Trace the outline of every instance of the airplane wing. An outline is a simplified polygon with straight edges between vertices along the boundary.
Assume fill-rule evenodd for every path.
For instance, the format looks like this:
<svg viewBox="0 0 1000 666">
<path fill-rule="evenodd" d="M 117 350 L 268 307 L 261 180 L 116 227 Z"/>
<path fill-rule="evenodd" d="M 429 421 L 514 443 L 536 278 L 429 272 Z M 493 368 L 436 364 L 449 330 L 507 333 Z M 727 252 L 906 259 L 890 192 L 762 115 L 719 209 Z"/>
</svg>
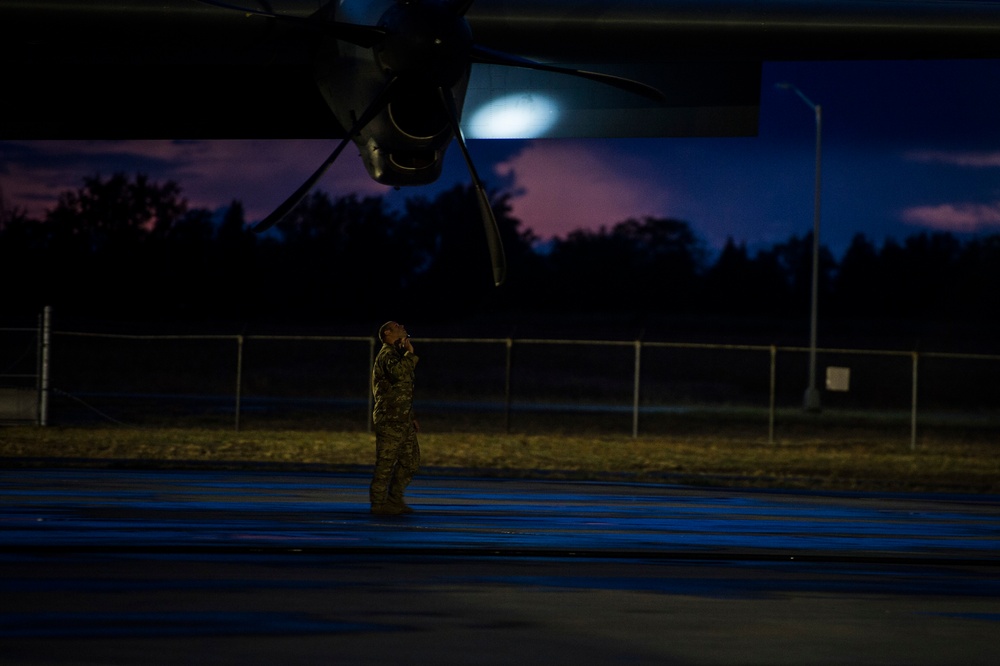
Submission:
<svg viewBox="0 0 1000 666">
<path fill-rule="evenodd" d="M 532 71 L 507 71 L 493 66 L 473 71 L 463 121 L 467 137 L 505 136 L 505 127 L 516 128 L 522 116 L 559 116 L 551 125 L 521 122 L 528 129 L 522 136 L 513 130 L 509 138 L 596 136 L 725 136 L 756 135 L 762 65 L 763 61 L 1000 58 L 1000 1 L 927 0 L 613 0 L 575 2 L 554 0 L 505 0 L 501 2 L 476 2 L 468 16 L 478 41 L 497 49 L 518 53 L 526 57 L 625 76 L 661 89 L 669 98 L 664 106 L 631 97 L 595 84 Z"/>
<path fill-rule="evenodd" d="M 265 18 L 227 11 L 190 0 L 30 0 L 7 2 L 0 2 L 0 56 L 5 65 L 2 80 L 5 101 L 0 109 L 0 137 L 8 139 L 151 139 L 335 137 L 343 134 L 320 96 L 313 80 L 307 41 L 287 27 Z M 315 11 L 316 3 L 275 2 L 276 9 L 304 16 L 303 8 Z"/>
<path fill-rule="evenodd" d="M 467 137 L 604 136 L 708 136 L 751 135 L 756 132 L 761 64 L 764 60 L 1000 58 L 1000 1 L 970 0 L 477 0 L 467 16 L 478 44 L 553 64 L 621 75 L 661 88 L 668 100 L 661 105 L 585 80 L 494 65 L 475 65 L 462 121 Z M 3 0 L 0 4 L 0 56 L 4 65 L 0 111 L 0 139 L 115 138 L 336 138 L 344 135 L 313 84 L 309 36 L 287 24 L 186 0 Z M 231 0 L 250 8 L 270 8 L 277 13 L 306 18 L 325 3 L 320 0 Z"/>
</svg>

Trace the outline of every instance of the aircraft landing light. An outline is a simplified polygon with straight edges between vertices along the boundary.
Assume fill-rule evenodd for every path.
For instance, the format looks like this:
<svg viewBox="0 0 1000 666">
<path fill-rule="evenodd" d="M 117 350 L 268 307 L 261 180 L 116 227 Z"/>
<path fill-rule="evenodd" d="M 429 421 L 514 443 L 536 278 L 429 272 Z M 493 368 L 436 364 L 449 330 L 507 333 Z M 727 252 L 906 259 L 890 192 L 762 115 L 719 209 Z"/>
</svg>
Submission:
<svg viewBox="0 0 1000 666">
<path fill-rule="evenodd" d="M 514 138 L 523 139 L 543 137 L 559 118 L 559 110 L 557 104 L 548 96 L 534 92 L 524 92 L 497 98 L 474 110 L 467 125 L 466 137 L 474 139 L 483 138 Z"/>
</svg>

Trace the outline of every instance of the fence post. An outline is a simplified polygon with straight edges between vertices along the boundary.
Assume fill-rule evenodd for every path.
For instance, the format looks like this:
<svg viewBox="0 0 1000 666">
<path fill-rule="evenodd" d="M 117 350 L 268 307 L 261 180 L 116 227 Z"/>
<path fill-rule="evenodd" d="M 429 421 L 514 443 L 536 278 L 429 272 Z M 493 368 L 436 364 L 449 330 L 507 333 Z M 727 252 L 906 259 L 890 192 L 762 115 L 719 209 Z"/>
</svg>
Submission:
<svg viewBox="0 0 1000 666">
<path fill-rule="evenodd" d="M 244 343 L 244 335 L 236 335 L 237 347 L 236 387 L 235 392 L 235 431 L 239 432 L 240 428 L 241 406 L 242 384 L 243 351 Z"/>
<path fill-rule="evenodd" d="M 634 378 L 633 401 L 633 412 L 632 439 L 638 438 L 639 413 L 640 391 L 641 353 L 641 340 L 636 339 L 634 345 L 635 352 L 634 357 Z"/>
<path fill-rule="evenodd" d="M 776 400 L 776 368 L 777 346 L 772 344 L 770 348 L 770 368 L 769 391 L 769 406 L 768 429 L 768 443 L 772 446 L 775 442 L 775 422 Z"/>
<path fill-rule="evenodd" d="M 505 387 L 504 391 L 505 417 L 505 430 L 508 435 L 511 431 L 511 384 L 512 362 L 512 350 L 513 342 L 512 338 L 508 337 L 505 342 L 506 349 L 505 370 Z"/>
<path fill-rule="evenodd" d="M 367 377 L 367 411 L 366 415 L 367 427 L 367 431 L 370 435 L 373 431 L 373 401 L 374 399 L 372 387 L 372 370 L 374 366 L 375 354 L 376 338 L 369 338 L 369 359 Z"/>
<path fill-rule="evenodd" d="M 40 321 L 40 344 L 39 371 L 38 424 L 43 427 L 48 425 L 48 415 L 50 384 L 51 318 L 52 306 L 45 306 Z"/>
<path fill-rule="evenodd" d="M 916 449 L 917 432 L 918 394 L 918 361 L 919 355 L 917 351 L 912 351 L 912 382 L 911 405 L 911 433 L 910 448 L 912 452 Z"/>
</svg>

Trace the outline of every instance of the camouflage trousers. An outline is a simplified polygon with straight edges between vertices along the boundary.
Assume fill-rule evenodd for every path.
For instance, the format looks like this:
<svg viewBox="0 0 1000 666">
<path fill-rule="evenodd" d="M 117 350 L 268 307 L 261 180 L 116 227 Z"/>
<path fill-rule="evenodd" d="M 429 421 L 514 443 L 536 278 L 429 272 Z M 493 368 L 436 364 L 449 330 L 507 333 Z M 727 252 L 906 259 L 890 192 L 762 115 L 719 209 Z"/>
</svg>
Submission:
<svg viewBox="0 0 1000 666">
<path fill-rule="evenodd" d="M 405 423 L 375 424 L 376 444 L 376 461 L 370 489 L 370 501 L 373 506 L 385 504 L 402 504 L 404 491 L 419 468 L 420 456 L 416 430 L 412 422 Z"/>
</svg>

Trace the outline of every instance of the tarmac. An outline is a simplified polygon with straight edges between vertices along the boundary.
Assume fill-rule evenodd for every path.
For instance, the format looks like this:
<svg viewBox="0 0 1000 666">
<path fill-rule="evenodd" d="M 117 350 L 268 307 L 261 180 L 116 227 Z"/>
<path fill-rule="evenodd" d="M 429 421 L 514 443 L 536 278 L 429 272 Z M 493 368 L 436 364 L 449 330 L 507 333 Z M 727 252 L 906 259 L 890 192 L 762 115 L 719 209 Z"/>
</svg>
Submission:
<svg viewBox="0 0 1000 666">
<path fill-rule="evenodd" d="M 714 489 L 683 486 L 418 476 L 407 493 L 414 515 L 379 518 L 368 513 L 366 475 L 315 472 L 32 468 L 0 470 L 0 663 L 5 664 L 715 664 L 1000 664 L 1000 496 L 788 492 Z"/>
</svg>

